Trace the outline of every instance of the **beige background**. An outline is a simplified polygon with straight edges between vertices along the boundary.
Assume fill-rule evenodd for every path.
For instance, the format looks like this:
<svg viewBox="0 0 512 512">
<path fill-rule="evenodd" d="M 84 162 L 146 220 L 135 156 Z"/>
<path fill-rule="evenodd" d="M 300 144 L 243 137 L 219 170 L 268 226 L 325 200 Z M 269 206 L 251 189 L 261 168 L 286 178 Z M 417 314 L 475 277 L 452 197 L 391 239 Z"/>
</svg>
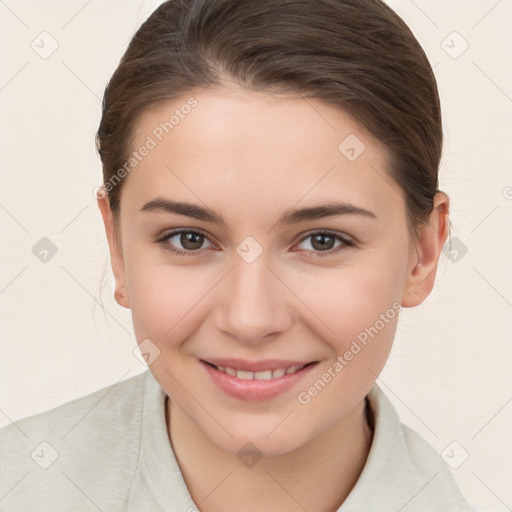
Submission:
<svg viewBox="0 0 512 512">
<path fill-rule="evenodd" d="M 0 76 L 1 134 L 0 166 L 3 184 L 0 191 L 3 261 L 0 273 L 0 305 L 2 325 L 0 374 L 0 425 L 50 408 L 132 376 L 145 369 L 132 353 L 136 346 L 129 313 L 114 302 L 107 247 L 99 212 L 92 191 L 101 181 L 101 166 L 93 145 L 103 89 L 133 33 L 158 2 L 126 0 L 45 0 L 7 0 L 0 2 L 1 72 Z M 378 382 L 397 408 L 403 422 L 416 430 L 451 461 L 459 461 L 466 450 L 470 457 L 453 473 L 466 496 L 473 504 L 497 511 L 511 510 L 512 404 L 510 321 L 512 317 L 512 158 L 511 154 L 512 82 L 512 0 L 389 0 L 390 5 L 404 18 L 423 45 L 437 75 L 443 106 L 446 140 L 441 172 L 441 186 L 451 197 L 455 254 L 442 256 L 435 290 L 422 306 L 402 313 L 393 352 Z M 31 250 L 44 236 L 51 240 L 58 252 L 43 263 Z M 58 44 L 56 52 L 44 59 L 40 55 Z"/>
</svg>

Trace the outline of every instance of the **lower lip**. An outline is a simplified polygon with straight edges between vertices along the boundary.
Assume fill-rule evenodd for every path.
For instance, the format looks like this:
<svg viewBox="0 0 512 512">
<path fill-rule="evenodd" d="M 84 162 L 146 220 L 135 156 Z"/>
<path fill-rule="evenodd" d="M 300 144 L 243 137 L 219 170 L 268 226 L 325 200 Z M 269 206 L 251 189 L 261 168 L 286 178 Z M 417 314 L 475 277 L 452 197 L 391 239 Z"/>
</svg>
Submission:
<svg viewBox="0 0 512 512">
<path fill-rule="evenodd" d="M 317 363 L 311 364 L 291 374 L 270 380 L 242 379 L 232 376 L 218 370 L 204 361 L 199 361 L 210 377 L 219 388 L 227 394 L 236 398 L 248 401 L 262 401 L 271 399 L 289 390 L 299 383 L 315 367 Z"/>
</svg>

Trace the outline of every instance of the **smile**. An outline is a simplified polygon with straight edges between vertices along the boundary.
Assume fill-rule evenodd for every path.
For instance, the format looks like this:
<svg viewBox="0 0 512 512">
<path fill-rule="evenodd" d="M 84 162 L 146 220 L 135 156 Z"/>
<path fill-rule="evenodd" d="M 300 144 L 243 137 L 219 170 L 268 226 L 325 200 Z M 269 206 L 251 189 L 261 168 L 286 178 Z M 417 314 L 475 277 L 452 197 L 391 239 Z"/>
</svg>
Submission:
<svg viewBox="0 0 512 512">
<path fill-rule="evenodd" d="M 285 375 L 290 375 L 303 368 L 307 365 L 295 365 L 285 368 L 278 368 L 273 370 L 269 369 L 255 372 L 217 365 L 211 364 L 218 370 L 231 376 L 244 380 L 270 380 L 279 378 Z"/>
<path fill-rule="evenodd" d="M 203 360 L 199 361 L 211 381 L 218 389 L 232 397 L 246 401 L 262 401 L 269 400 L 295 388 L 318 363 L 318 361 L 309 362 L 297 361 L 269 360 L 254 362 L 245 361 L 237 359 L 213 359 L 209 361 Z"/>
</svg>

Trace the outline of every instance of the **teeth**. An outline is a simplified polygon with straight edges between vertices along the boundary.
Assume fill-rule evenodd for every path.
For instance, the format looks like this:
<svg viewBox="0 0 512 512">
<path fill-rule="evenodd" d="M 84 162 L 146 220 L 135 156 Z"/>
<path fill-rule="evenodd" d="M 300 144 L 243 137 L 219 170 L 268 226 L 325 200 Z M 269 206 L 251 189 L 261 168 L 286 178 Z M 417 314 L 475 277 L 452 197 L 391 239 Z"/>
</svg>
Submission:
<svg viewBox="0 0 512 512">
<path fill-rule="evenodd" d="M 255 372 L 254 375 L 254 379 L 261 380 L 271 380 L 272 378 L 272 371 L 270 370 L 266 370 L 268 371 Z"/>
<path fill-rule="evenodd" d="M 301 369 L 306 365 L 299 366 L 295 365 L 288 368 L 278 368 L 278 369 L 255 372 L 241 370 L 237 370 L 232 368 L 219 365 L 215 367 L 220 371 L 225 373 L 231 376 L 236 377 L 243 380 L 270 380 L 278 378 L 295 373 L 297 370 Z"/>
</svg>

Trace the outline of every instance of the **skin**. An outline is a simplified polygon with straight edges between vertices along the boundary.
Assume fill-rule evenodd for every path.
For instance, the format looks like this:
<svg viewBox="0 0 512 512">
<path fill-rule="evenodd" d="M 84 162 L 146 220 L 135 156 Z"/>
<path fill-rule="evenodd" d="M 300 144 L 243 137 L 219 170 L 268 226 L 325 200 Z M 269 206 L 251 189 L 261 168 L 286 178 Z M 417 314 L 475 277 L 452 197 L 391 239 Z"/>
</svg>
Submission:
<svg viewBox="0 0 512 512">
<path fill-rule="evenodd" d="M 201 511 L 334 510 L 344 501 L 360 475 L 372 443 L 372 431 L 365 418 L 365 397 L 385 364 L 395 335 L 398 314 L 306 405 L 296 399 L 327 371 L 364 329 L 372 325 L 395 303 L 407 308 L 419 305 L 432 291 L 439 257 L 448 234 L 449 197 L 441 192 L 436 195 L 432 215 L 416 241 L 407 230 L 405 201 L 399 187 L 387 175 L 389 150 L 349 115 L 318 100 L 256 92 L 229 85 L 217 89 L 197 92 L 148 111 L 138 120 L 133 148 L 139 148 L 154 129 L 193 94 L 199 104 L 126 177 L 121 194 L 120 225 L 115 224 L 107 198 L 98 199 L 107 234 L 119 305 L 132 310 L 134 329 L 138 342 L 149 338 L 161 352 L 149 368 L 169 397 L 166 413 L 169 437 L 191 495 Z M 215 386 L 197 360 L 211 357 L 232 357 L 250 360 L 277 359 L 319 361 L 313 370 L 293 389 L 264 402 L 246 401 L 229 396 Z M 276 222 L 286 209 L 320 205 L 330 201 L 343 201 L 374 212 L 376 219 L 357 214 L 337 215 L 281 227 Z M 160 211 L 140 211 L 143 205 L 156 198 L 187 201 L 216 210 L 226 220 L 226 226 Z M 176 228 L 199 230 L 206 236 L 193 246 L 176 235 L 164 243 L 179 250 L 196 250 L 193 256 L 176 256 L 155 241 Z M 309 234 L 328 229 L 356 242 L 336 252 L 342 242 L 329 239 L 322 257 L 314 258 L 322 249 Z M 355 134 L 367 147 L 355 161 L 349 161 L 337 148 L 349 134 Z M 235 251 L 248 235 L 254 238 L 264 251 L 250 264 Z M 263 454 L 256 465 L 246 468 L 236 454 L 249 441 Z"/>
</svg>

